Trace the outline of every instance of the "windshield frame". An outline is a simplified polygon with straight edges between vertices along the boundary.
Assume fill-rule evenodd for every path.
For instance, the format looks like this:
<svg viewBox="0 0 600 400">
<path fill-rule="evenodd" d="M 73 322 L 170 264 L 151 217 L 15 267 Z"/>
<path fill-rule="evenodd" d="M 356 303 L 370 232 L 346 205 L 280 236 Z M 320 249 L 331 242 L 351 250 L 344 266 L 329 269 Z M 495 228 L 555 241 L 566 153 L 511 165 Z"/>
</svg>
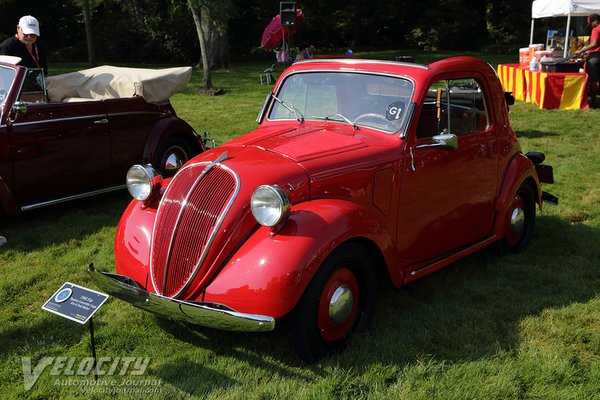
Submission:
<svg viewBox="0 0 600 400">
<path fill-rule="evenodd" d="M 410 88 L 407 96 L 401 96 L 398 100 L 402 99 L 404 103 L 404 111 L 396 124 L 397 128 L 390 130 L 385 129 L 358 121 L 356 124 L 359 128 L 372 129 L 390 135 L 403 134 L 407 127 L 409 119 L 412 114 L 410 111 L 414 98 L 416 87 L 415 81 L 412 77 L 402 74 L 397 74 L 381 72 L 353 70 L 344 69 L 340 70 L 324 69 L 316 69 L 312 70 L 307 70 L 295 71 L 286 75 L 273 92 L 273 96 L 281 96 L 281 92 L 287 81 L 297 75 L 320 74 L 364 75 L 386 78 L 390 78 L 410 83 Z M 293 121 L 297 119 L 293 116 L 289 118 L 273 118 L 274 107 L 277 102 L 271 98 L 267 108 L 263 114 L 266 121 L 270 122 Z M 314 115 L 304 115 L 304 121 L 323 122 L 328 115 Z M 346 120 L 330 118 L 326 122 L 338 123 L 350 126 Z M 304 113 L 306 108 L 301 111 Z M 287 101 L 290 105 L 295 106 Z"/>
</svg>

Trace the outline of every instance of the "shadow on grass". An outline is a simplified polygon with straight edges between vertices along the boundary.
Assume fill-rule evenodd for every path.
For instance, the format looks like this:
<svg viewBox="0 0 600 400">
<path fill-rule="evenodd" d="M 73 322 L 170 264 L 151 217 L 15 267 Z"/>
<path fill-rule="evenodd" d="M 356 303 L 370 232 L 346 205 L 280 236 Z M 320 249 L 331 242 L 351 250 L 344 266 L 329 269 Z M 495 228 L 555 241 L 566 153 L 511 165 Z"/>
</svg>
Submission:
<svg viewBox="0 0 600 400">
<path fill-rule="evenodd" d="M 373 363 L 385 363 L 403 368 L 429 358 L 454 363 L 494 357 L 499 351 L 511 353 L 518 350 L 522 339 L 521 324 L 526 318 L 539 316 L 544 310 L 564 308 L 574 303 L 585 303 L 597 296 L 600 271 L 597 267 L 600 253 L 595 244 L 600 240 L 599 230 L 582 224 L 570 224 L 556 217 L 540 217 L 536 227 L 536 236 L 527 250 L 518 254 L 497 258 L 490 249 L 473 255 L 437 273 L 399 290 L 389 289 L 381 292 L 373 326 L 366 336 L 356 339 L 345 354 L 340 355 L 338 362 L 345 364 L 345 360 L 359 360 L 364 367 Z"/>
<path fill-rule="evenodd" d="M 297 368 L 309 368 L 318 375 L 325 375 L 324 366 L 331 365 L 354 370 L 358 373 L 380 364 L 389 366 L 391 371 L 401 371 L 428 358 L 453 363 L 492 358 L 502 352 L 517 352 L 522 339 L 521 324 L 524 319 L 537 316 L 546 310 L 565 307 L 574 303 L 587 302 L 596 295 L 600 273 L 595 266 L 599 257 L 595 244 L 600 238 L 598 230 L 582 224 L 570 224 L 557 217 L 539 217 L 534 238 L 528 249 L 522 253 L 499 257 L 491 249 L 482 251 L 404 288 L 396 289 L 381 285 L 374 323 L 367 333 L 354 339 L 343 353 L 312 366 L 305 365 L 294 354 L 283 326 L 270 333 L 242 333 L 224 332 L 156 319 L 159 325 L 179 340 L 197 346 L 201 346 L 218 357 L 232 358 L 259 369 L 283 376 L 306 379 L 297 373 Z M 185 374 L 187 369 L 191 368 L 201 374 L 214 372 L 202 370 L 202 365 L 184 364 L 173 363 L 157 372 L 159 377 L 190 393 L 197 393 L 198 388 L 188 388 L 187 380 L 180 380 L 178 373 Z M 231 384 L 220 378 L 213 382 L 205 381 L 200 391 L 207 393 Z"/>
<path fill-rule="evenodd" d="M 309 382 L 313 379 L 305 370 L 324 376 L 328 366 L 361 373 L 377 365 L 388 367 L 391 375 L 429 359 L 452 363 L 467 362 L 495 357 L 500 352 L 517 352 L 522 339 L 521 325 L 524 319 L 537 316 L 549 309 L 558 309 L 576 303 L 585 303 L 596 296 L 600 272 L 596 267 L 600 258 L 596 244 L 600 239 L 600 231 L 583 224 L 571 224 L 557 217 L 538 217 L 535 236 L 527 251 L 499 258 L 489 250 L 482 251 L 404 288 L 394 289 L 382 284 L 373 325 L 367 333 L 354 339 L 343 353 L 312 366 L 305 365 L 294 354 L 283 325 L 268 333 L 242 333 L 226 332 L 155 318 L 155 324 L 178 340 L 206 349 L 208 358 L 229 358 L 249 367 L 276 375 Z M 209 366 L 201 360 L 196 361 L 180 354 L 151 373 L 188 394 L 208 394 L 238 385 L 230 372 L 216 370 L 213 363 Z M 5 329 L 0 339 L 7 347 L 0 352 L 3 356 L 23 352 L 19 337 L 45 338 L 50 331 L 61 336 L 60 345 L 68 349 L 80 341 L 85 331 L 67 329 L 59 322 L 44 317 L 40 322 L 16 329 Z M 55 215 L 85 212 L 95 212 L 96 207 L 111 209 L 123 201 L 117 196 L 102 207 L 90 205 L 83 207 L 83 211 L 55 210 Z M 120 210 L 106 211 L 108 221 L 120 214 Z M 63 240 L 73 237 L 74 232 L 60 234 Z M 398 381 L 391 376 L 384 381 L 393 384 Z M 99 223 L 88 229 L 98 229 Z"/>
<path fill-rule="evenodd" d="M 11 248 L 20 251 L 26 252 L 49 246 L 53 244 L 67 242 L 72 239 L 80 239 L 96 232 L 105 227 L 116 227 L 120 217 L 131 199 L 126 190 L 60 204 L 25 212 L 15 217 L 0 219 L 0 235 L 6 236 L 8 241 L 0 251 Z"/>
</svg>

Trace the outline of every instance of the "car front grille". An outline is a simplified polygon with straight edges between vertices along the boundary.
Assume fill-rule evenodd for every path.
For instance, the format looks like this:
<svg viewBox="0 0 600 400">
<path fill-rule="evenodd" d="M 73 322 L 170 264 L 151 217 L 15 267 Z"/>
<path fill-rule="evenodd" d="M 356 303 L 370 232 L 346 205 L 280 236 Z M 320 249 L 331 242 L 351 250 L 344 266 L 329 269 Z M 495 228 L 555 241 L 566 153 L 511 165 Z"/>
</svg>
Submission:
<svg viewBox="0 0 600 400">
<path fill-rule="evenodd" d="M 157 213 L 153 235 L 150 267 L 152 282 L 157 293 L 169 297 L 176 297 L 182 293 L 198 273 L 202 273 L 202 267 L 205 256 L 227 211 L 234 199 L 239 185 L 237 178 L 232 171 L 220 164 L 211 164 L 201 163 L 187 166 L 174 177 L 164 195 Z"/>
</svg>

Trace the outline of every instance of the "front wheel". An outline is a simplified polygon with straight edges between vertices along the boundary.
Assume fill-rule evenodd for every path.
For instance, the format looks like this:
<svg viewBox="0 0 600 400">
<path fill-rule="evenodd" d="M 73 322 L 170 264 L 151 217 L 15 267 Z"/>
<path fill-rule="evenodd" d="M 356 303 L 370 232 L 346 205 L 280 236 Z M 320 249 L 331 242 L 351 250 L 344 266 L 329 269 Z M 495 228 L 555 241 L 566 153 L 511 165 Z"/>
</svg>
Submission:
<svg viewBox="0 0 600 400">
<path fill-rule="evenodd" d="M 291 315 L 290 323 L 292 343 L 298 355 L 307 362 L 314 362 L 344 348 L 349 338 L 365 329 L 372 319 L 376 297 L 376 289 L 377 279 L 373 264 L 367 253 L 359 246 L 346 244 L 341 246 L 325 260 L 311 282 Z"/>
<path fill-rule="evenodd" d="M 157 154 L 154 165 L 155 167 L 161 174 L 165 178 L 174 176 L 178 169 L 189 160 L 193 156 L 193 152 L 189 144 L 183 139 L 179 137 L 170 137 L 162 144 Z"/>
<path fill-rule="evenodd" d="M 509 211 L 507 216 L 508 220 L 508 227 L 504 237 L 499 243 L 499 250 L 502 255 L 510 252 L 518 252 L 526 248 L 530 241 L 533 233 L 535 222 L 536 205 L 533 191 L 529 185 L 523 184 L 517 191 L 512 200 Z"/>
</svg>

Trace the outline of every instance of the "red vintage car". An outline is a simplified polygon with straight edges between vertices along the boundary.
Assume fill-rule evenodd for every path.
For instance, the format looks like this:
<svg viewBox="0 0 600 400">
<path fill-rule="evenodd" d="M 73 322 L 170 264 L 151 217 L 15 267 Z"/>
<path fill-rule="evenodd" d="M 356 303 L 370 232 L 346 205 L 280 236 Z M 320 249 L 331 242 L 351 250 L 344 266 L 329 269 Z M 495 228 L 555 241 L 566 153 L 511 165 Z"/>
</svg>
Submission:
<svg viewBox="0 0 600 400">
<path fill-rule="evenodd" d="M 367 60 L 312 60 L 294 64 L 282 73 L 258 117 L 258 129 L 195 157 L 171 179 L 163 179 L 150 166 L 134 165 L 128 173 L 128 187 L 134 198 L 120 220 L 115 240 L 116 273 L 99 272 L 90 264 L 90 273 L 103 290 L 138 307 L 169 317 L 213 328 L 244 331 L 274 330 L 276 320 L 288 319 L 291 339 L 299 356 L 311 362 L 343 347 L 348 338 L 366 328 L 374 312 L 377 280 L 383 277 L 399 288 L 487 246 L 496 245 L 503 253 L 524 250 L 532 236 L 537 205 L 558 199 L 540 189 L 540 182 L 553 182 L 552 168 L 543 164 L 543 153 L 523 153 L 509 122 L 507 99 L 494 70 L 484 60 L 459 56 L 425 65 Z"/>
<path fill-rule="evenodd" d="M 133 163 L 152 163 L 161 174 L 171 175 L 188 160 L 204 150 L 203 138 L 197 135 L 189 124 L 178 118 L 168 99 L 171 94 L 185 87 L 191 73 L 191 68 L 176 68 L 161 70 L 150 70 L 112 67 L 106 66 L 45 78 L 41 69 L 29 69 L 15 64 L 15 57 L 2 56 L 0 60 L 0 210 L 10 215 L 59 202 L 125 188 L 124 176 Z"/>
</svg>

